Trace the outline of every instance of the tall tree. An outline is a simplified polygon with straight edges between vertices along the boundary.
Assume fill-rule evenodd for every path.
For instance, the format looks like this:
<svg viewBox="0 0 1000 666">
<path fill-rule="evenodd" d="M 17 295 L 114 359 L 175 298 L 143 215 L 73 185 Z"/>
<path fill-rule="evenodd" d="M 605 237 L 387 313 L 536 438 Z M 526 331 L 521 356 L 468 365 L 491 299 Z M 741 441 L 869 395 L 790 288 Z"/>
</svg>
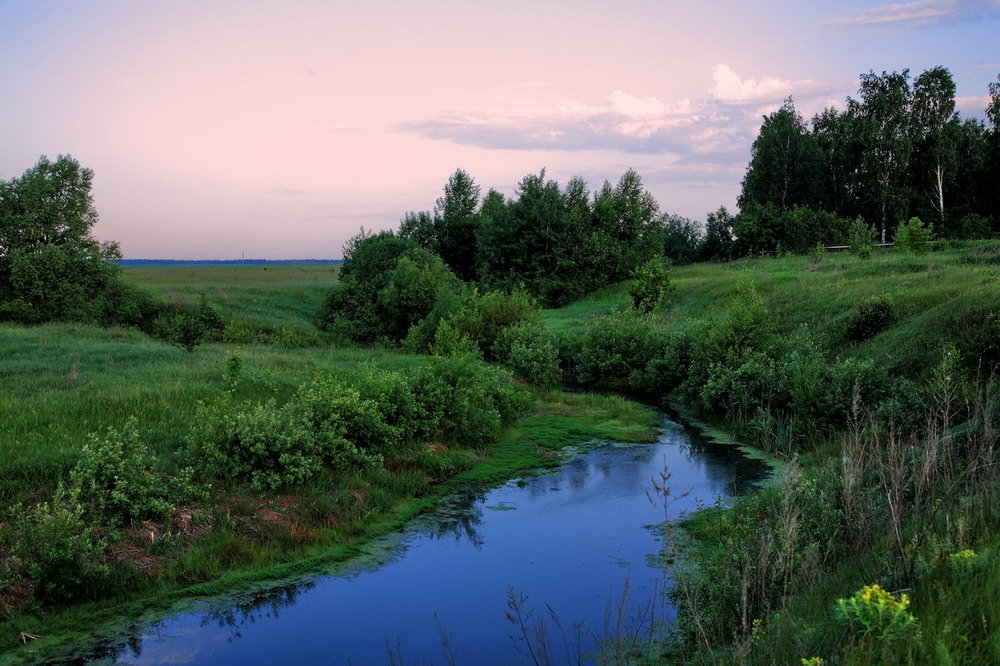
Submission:
<svg viewBox="0 0 1000 666">
<path fill-rule="evenodd" d="M 911 121 L 911 93 L 909 81 L 909 69 L 900 72 L 876 74 L 872 71 L 862 74 L 858 100 L 848 98 L 848 109 L 857 117 L 857 132 L 862 149 L 859 172 L 865 191 L 863 197 L 867 209 L 865 218 L 876 221 L 884 239 L 887 228 L 893 228 L 907 216 L 910 194 L 907 185 L 912 148 Z"/>
<path fill-rule="evenodd" d="M 859 186 L 858 167 L 860 160 L 860 143 L 858 139 L 856 117 L 850 109 L 840 113 L 832 106 L 812 118 L 812 132 L 820 149 L 824 154 L 824 169 L 821 185 L 820 207 L 846 217 L 854 217 L 860 214 L 859 205 Z"/>
<path fill-rule="evenodd" d="M 961 131 L 960 122 L 955 112 L 955 84 L 948 69 L 938 66 L 923 72 L 914 81 L 912 102 L 913 132 L 915 148 L 913 171 L 919 199 L 928 198 L 934 213 L 936 227 L 943 231 L 947 228 L 945 192 L 954 180 L 957 161 L 956 150 Z"/>
<path fill-rule="evenodd" d="M 989 191 L 991 195 L 986 207 L 988 214 L 992 216 L 996 224 L 1000 224 L 1000 187 L 996 187 L 1000 180 L 1000 74 L 995 82 L 991 82 L 988 87 L 990 99 L 985 112 L 987 123 L 989 127 L 989 164 L 987 168 L 987 179 L 990 184 Z"/>
<path fill-rule="evenodd" d="M 753 204 L 773 204 L 782 209 L 788 209 L 795 205 L 815 206 L 820 199 L 824 157 L 815 138 L 809 131 L 803 119 L 796 111 L 790 96 L 778 110 L 764 118 L 758 135 L 751 148 L 751 159 L 742 186 L 742 191 L 738 203 L 741 208 Z"/>
<path fill-rule="evenodd" d="M 478 208 L 479 204 L 480 188 L 469 174 L 462 169 L 458 169 L 452 174 L 444 188 L 444 195 L 436 202 L 434 223 L 435 231 L 435 250 L 455 273 L 464 280 L 472 280 L 475 276 L 476 231 L 479 224 Z"/>
</svg>

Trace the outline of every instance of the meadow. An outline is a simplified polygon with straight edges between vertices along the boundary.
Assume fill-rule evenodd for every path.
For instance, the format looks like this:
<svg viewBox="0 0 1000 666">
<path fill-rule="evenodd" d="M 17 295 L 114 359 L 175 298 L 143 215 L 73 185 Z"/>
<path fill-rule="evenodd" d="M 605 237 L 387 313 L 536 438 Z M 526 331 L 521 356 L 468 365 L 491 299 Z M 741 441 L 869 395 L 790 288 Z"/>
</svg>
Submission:
<svg viewBox="0 0 1000 666">
<path fill-rule="evenodd" d="M 191 462 L 191 437 L 211 403 L 242 413 L 256 405 L 294 403 L 317 374 L 332 376 L 345 387 L 371 385 L 371 377 L 401 377 L 427 372 L 428 358 L 389 346 L 352 344 L 315 328 L 311 319 L 337 275 L 337 267 L 314 266 L 127 268 L 124 277 L 183 309 L 206 299 L 226 322 L 229 340 L 202 342 L 191 351 L 132 329 L 57 323 L 27 326 L 0 323 L 0 502 L 15 509 L 4 531 L 35 502 L 47 500 L 70 475 L 90 437 L 129 422 L 153 457 L 156 474 L 172 476 Z M 255 488 L 246 480 L 213 481 L 208 494 L 179 507 L 172 517 L 111 530 L 111 557 L 125 566 L 72 603 L 39 603 L 13 580 L 0 587 L 4 633 L 12 642 L 23 633 L 72 639 L 73 631 L 192 594 L 202 594 L 313 567 L 346 555 L 372 537 L 398 527 L 459 484 L 492 482 L 557 462 L 559 448 L 589 440 L 650 441 L 656 414 L 572 367 L 564 367 L 564 381 L 600 391 L 573 393 L 512 385 L 527 396 L 525 406 L 492 443 L 433 442 L 388 455 L 385 466 L 328 472 L 282 489 Z M 1000 243 L 987 241 L 941 243 L 923 257 L 883 250 L 867 261 L 845 253 L 694 264 L 673 269 L 671 300 L 648 321 L 663 359 L 730 320 L 749 283 L 760 297 L 767 348 L 778 366 L 802 355 L 794 340 L 806 337 L 822 354 L 818 364 L 868 363 L 883 377 L 904 378 L 915 387 L 931 381 L 945 351 L 982 323 L 982 313 L 1000 309 Z M 852 639 L 832 614 L 833 601 L 877 580 L 888 586 L 895 580 L 885 555 L 895 547 L 877 540 L 851 556 L 842 553 L 823 562 L 823 576 L 801 580 L 757 606 L 757 628 L 747 634 L 730 622 L 740 615 L 738 593 L 746 568 L 724 565 L 729 553 L 747 549 L 747 517 L 793 504 L 806 523 L 824 502 L 842 508 L 842 491 L 834 488 L 847 422 L 814 428 L 804 416 L 798 437 L 777 445 L 780 433 L 762 430 L 760 413 L 697 410 L 703 418 L 788 461 L 795 474 L 728 511 L 703 513 L 687 525 L 700 567 L 727 584 L 689 580 L 702 605 L 682 610 L 681 647 L 667 645 L 669 659 L 764 663 L 839 652 L 849 664 L 888 648 Z M 992 630 L 960 630 L 945 626 L 952 611 L 971 618 L 987 593 L 956 574 L 931 567 L 911 596 L 919 621 L 950 638 L 942 649 L 956 655 L 987 655 Z M 905 529 L 925 531 L 935 550 L 920 550 L 931 563 L 962 547 L 977 549 L 977 576 L 995 577 L 997 526 L 981 511 L 968 512 L 967 505 L 991 506 L 992 497 L 973 493 L 956 498 L 950 513 L 965 522 L 961 539 L 929 518 Z M 615 321 L 631 304 L 628 283 L 619 283 L 562 308 L 543 310 L 541 320 L 560 345 L 560 358 L 571 360 L 602 320 Z M 836 537 L 847 514 L 842 512 L 797 532 L 787 547 L 811 552 L 807 543 Z M 892 317 L 858 340 L 849 333 L 862 305 L 873 298 L 888 304 Z M 913 663 L 937 648 L 922 633 L 890 646 Z M 717 633 L 707 644 L 690 622 L 696 613 L 718 623 Z M 684 402 L 684 387 L 666 395 L 650 384 L 643 399 Z M 795 570 L 820 571 L 805 555 L 788 566 Z M 790 415 L 766 404 L 774 424 Z M 748 532 L 766 541 L 770 522 Z M 772 551 L 753 551 L 754 557 L 773 557 Z"/>
</svg>

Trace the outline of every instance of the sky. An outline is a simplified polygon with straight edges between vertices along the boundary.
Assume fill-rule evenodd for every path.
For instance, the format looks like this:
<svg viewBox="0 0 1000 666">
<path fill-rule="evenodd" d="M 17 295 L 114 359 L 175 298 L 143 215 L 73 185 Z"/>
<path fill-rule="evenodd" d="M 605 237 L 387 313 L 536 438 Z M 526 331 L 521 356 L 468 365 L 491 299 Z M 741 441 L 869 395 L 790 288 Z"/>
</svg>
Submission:
<svg viewBox="0 0 1000 666">
<path fill-rule="evenodd" d="M 947 66 L 955 77 L 962 116 L 982 116 L 989 84 L 1000 74 L 1000 0 L 919 0 L 915 2 L 760 0 L 753 2 L 654 0 L 439 1 L 167 0 L 0 0 L 0 180 L 18 176 L 44 155 L 70 154 L 93 171 L 97 238 L 119 241 L 127 258 L 340 258 L 344 241 L 361 229 L 394 228 L 408 210 L 431 210 L 450 174 L 462 167 L 482 186 L 512 195 L 520 178 L 543 169 L 561 184 L 581 175 L 593 191 L 634 167 L 663 210 L 699 220 L 722 204 L 733 209 L 760 121 L 790 95 L 806 118 L 856 93 L 859 73 Z"/>
</svg>

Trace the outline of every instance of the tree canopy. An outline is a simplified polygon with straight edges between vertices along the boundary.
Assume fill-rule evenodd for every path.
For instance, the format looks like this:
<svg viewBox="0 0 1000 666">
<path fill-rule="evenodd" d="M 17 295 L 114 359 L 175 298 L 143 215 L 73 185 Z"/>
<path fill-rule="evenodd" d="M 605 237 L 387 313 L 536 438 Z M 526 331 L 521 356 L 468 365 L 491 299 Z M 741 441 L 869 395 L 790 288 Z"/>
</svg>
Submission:
<svg viewBox="0 0 1000 666">
<path fill-rule="evenodd" d="M 117 243 L 98 241 L 91 232 L 98 218 L 91 194 L 93 172 L 68 155 L 60 155 L 53 161 L 43 156 L 19 177 L 0 182 L 0 319 L 32 323 L 54 320 L 74 320 L 107 323 L 138 323 L 152 306 L 147 297 L 119 282 L 120 269 L 114 261 L 121 258 Z"/>
</svg>

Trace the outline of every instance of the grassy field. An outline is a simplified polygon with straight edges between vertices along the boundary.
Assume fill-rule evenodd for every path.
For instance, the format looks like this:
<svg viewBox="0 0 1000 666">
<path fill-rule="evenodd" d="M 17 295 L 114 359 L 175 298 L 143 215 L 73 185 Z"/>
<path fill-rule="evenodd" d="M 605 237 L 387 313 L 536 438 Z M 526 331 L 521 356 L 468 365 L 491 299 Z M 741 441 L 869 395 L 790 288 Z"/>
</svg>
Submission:
<svg viewBox="0 0 1000 666">
<path fill-rule="evenodd" d="M 336 346 L 310 323 L 326 289 L 336 280 L 336 266 L 126 268 L 126 278 L 151 289 L 168 301 L 195 306 L 203 296 L 229 321 L 252 330 L 270 332 L 244 342 L 206 343 L 189 352 L 136 331 L 67 324 L 26 327 L 0 324 L 0 497 L 3 506 L 47 499 L 80 457 L 80 448 L 90 435 L 134 418 L 142 440 L 168 474 L 186 462 L 183 451 L 198 404 L 226 393 L 225 367 L 234 349 L 243 357 L 243 372 L 234 396 L 238 403 L 283 402 L 319 371 L 332 372 L 349 381 L 363 367 L 403 371 L 423 363 L 423 358 L 385 349 Z M 14 610 L 0 585 L 0 632 L 12 642 L 20 632 L 57 636 L 104 619 L 174 600 L 178 594 L 218 592 L 224 586 L 280 575 L 342 556 L 354 545 L 402 524 L 457 483 L 496 481 L 554 461 L 556 448 L 596 438 L 640 442 L 652 437 L 655 414 L 622 397 L 535 391 L 533 408 L 488 451 L 462 452 L 459 475 L 444 483 L 406 473 L 383 470 L 326 480 L 284 495 L 252 493 L 238 487 L 212 496 L 212 529 L 204 538 L 139 551 L 167 567 L 127 580 L 105 601 L 70 608 Z M 836 357 L 873 358 L 893 373 L 918 379 L 925 376 L 968 313 L 1000 308 L 1000 242 L 981 242 L 943 248 L 919 258 L 885 251 L 866 261 L 846 254 L 827 254 L 815 265 L 803 256 L 678 267 L 672 273 L 676 291 L 658 321 L 665 330 L 681 329 L 723 312 L 746 277 L 756 283 L 778 335 L 788 335 L 805 325 L 817 333 Z M 628 306 L 627 288 L 618 284 L 562 309 L 544 311 L 544 322 L 555 333 L 577 335 L 596 317 Z M 861 301 L 883 295 L 892 303 L 896 321 L 887 330 L 861 343 L 846 342 L 843 329 Z M 857 577 L 851 572 L 830 578 L 827 588 L 793 601 L 806 619 L 829 608 L 830 594 L 841 594 Z M 923 612 L 929 622 L 945 622 L 945 610 L 930 603 Z M 293 331 L 310 345 L 286 344 L 281 331 Z M 277 513 L 282 517 L 262 531 L 259 517 Z M 817 464 L 833 450 L 825 448 L 812 456 Z"/>
<path fill-rule="evenodd" d="M 17 592 L 0 583 L 0 650 L 13 647 L 20 632 L 47 636 L 32 649 L 72 639 L 74 631 L 174 600 L 180 594 L 214 594 L 225 587 L 304 570 L 347 555 L 363 541 L 396 528 L 461 483 L 490 483 L 557 462 L 556 450 L 588 440 L 651 441 L 657 416 L 649 409 L 620 397 L 535 391 L 532 408 L 489 449 L 449 453 L 461 474 L 443 483 L 408 469 L 379 469 L 330 477 L 284 493 L 255 493 L 240 485 L 215 488 L 202 516 L 211 529 L 202 537 L 142 544 L 139 532 L 125 531 L 112 550 L 132 556 L 139 568 L 107 592 L 101 602 L 62 607 L 16 606 Z M 134 330 L 101 328 L 75 324 L 51 324 L 29 327 L 0 324 L 0 503 L 6 507 L 48 499 L 80 458 L 80 449 L 90 436 L 133 419 L 140 436 L 167 474 L 190 462 L 183 452 L 199 403 L 215 400 L 228 392 L 224 376 L 227 358 L 237 349 L 244 362 L 234 404 L 257 403 L 273 398 L 281 405 L 318 372 L 340 376 L 347 384 L 362 369 L 405 370 L 423 362 L 424 358 L 376 348 L 321 346 L 286 348 L 277 337 L 249 344 L 207 343 L 189 352 Z M 204 294 L 226 320 L 261 330 L 293 329 L 317 336 L 310 317 L 336 276 L 335 267 L 310 265 L 270 267 L 128 268 L 125 277 L 170 300 L 196 304 Z M 40 652 L 13 651 L 11 658 L 32 661 Z"/>
<path fill-rule="evenodd" d="M 337 279 L 340 266 L 327 264 L 303 264 L 295 265 L 253 266 L 149 267 L 125 267 L 124 274 L 126 279 L 152 290 L 167 302 L 182 305 L 197 305 L 203 295 L 217 308 L 223 317 L 260 330 L 278 330 L 285 328 L 294 331 L 316 333 L 311 321 L 322 300 L 324 294 Z"/>
<path fill-rule="evenodd" d="M 687 326 L 694 320 L 717 315 L 735 295 L 741 279 L 748 277 L 755 283 L 770 312 L 772 323 L 779 333 L 788 334 L 805 325 L 822 335 L 837 355 L 875 358 L 893 372 L 920 377 L 940 353 L 941 345 L 965 313 L 976 310 L 1000 310 L 1000 242 L 996 241 L 958 243 L 917 258 L 897 251 L 881 251 L 867 261 L 846 253 L 828 253 L 813 267 L 806 256 L 749 259 L 724 264 L 702 263 L 673 269 L 673 282 L 677 289 L 662 316 L 662 325 L 667 329 Z M 545 324 L 555 332 L 573 332 L 596 316 L 627 307 L 629 300 L 627 289 L 618 284 L 562 309 L 545 311 Z M 874 296 L 886 296 L 895 309 L 897 324 L 877 336 L 855 345 L 844 341 L 844 328 L 859 302 Z"/>
</svg>

